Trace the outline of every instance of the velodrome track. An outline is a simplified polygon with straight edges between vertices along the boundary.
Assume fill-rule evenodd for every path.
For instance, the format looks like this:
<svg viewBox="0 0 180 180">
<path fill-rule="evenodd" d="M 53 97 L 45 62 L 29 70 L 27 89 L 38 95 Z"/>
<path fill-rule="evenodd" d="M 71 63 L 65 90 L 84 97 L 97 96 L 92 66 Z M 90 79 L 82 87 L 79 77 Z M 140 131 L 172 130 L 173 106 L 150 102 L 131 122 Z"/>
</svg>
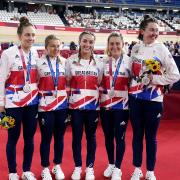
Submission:
<svg viewBox="0 0 180 180">
<path fill-rule="evenodd" d="M 62 42 L 67 43 L 74 41 L 77 45 L 78 41 L 78 37 L 80 33 L 81 32 L 69 31 L 53 30 L 49 30 L 37 29 L 36 32 L 37 32 L 36 37 L 36 43 L 44 43 L 44 40 L 47 35 L 52 34 L 53 34 L 59 37 L 60 38 Z M 0 26 L 0 42 L 18 42 L 17 36 L 16 34 L 17 28 L 13 27 L 6 27 Z M 96 45 L 106 45 L 107 38 L 109 34 L 110 33 L 95 33 L 96 37 Z M 160 35 L 159 37 L 159 41 L 163 42 L 168 41 L 174 41 L 172 42 L 180 41 L 180 36 L 174 35 Z M 137 36 L 137 34 L 123 34 L 124 39 L 125 43 L 126 41 L 130 43 L 133 41 L 138 41 Z"/>
</svg>

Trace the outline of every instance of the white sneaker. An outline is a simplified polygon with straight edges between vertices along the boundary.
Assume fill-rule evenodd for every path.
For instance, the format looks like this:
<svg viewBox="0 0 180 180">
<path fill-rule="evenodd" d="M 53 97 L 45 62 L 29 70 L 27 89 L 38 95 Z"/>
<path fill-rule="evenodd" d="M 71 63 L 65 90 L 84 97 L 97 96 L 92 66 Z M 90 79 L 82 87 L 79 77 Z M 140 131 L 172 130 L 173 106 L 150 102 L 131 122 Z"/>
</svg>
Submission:
<svg viewBox="0 0 180 180">
<path fill-rule="evenodd" d="M 58 180 L 62 180 L 66 177 L 65 176 L 60 166 L 61 165 L 55 165 L 52 170 L 52 172 L 55 176 L 55 179 Z"/>
<path fill-rule="evenodd" d="M 135 169 L 132 175 L 131 180 L 141 180 L 139 179 L 143 177 L 143 174 L 140 168 L 135 168 Z"/>
<path fill-rule="evenodd" d="M 94 180 L 95 178 L 94 173 L 94 169 L 92 168 L 87 167 L 86 169 L 86 173 L 85 180 Z"/>
<path fill-rule="evenodd" d="M 111 180 L 121 180 L 121 178 L 122 174 L 121 169 L 115 167 L 113 171 Z"/>
<path fill-rule="evenodd" d="M 75 167 L 75 168 L 71 177 L 72 180 L 80 180 L 81 178 L 81 174 L 82 170 L 81 167 Z"/>
<path fill-rule="evenodd" d="M 107 168 L 105 170 L 103 174 L 106 178 L 107 176 L 107 178 L 112 176 L 113 170 L 115 166 L 114 164 L 109 164 Z"/>
<path fill-rule="evenodd" d="M 17 173 L 10 173 L 9 176 L 9 180 L 19 180 L 19 175 L 18 177 Z"/>
<path fill-rule="evenodd" d="M 42 180 L 52 180 L 51 174 L 50 173 L 49 168 L 44 168 L 42 172 L 41 173 Z"/>
<path fill-rule="evenodd" d="M 21 175 L 22 180 L 36 180 L 35 176 L 32 172 L 28 171 L 24 172 L 23 171 L 22 177 Z"/>
<path fill-rule="evenodd" d="M 146 180 L 156 180 L 156 178 L 154 174 L 154 171 L 147 171 L 146 176 Z"/>
</svg>

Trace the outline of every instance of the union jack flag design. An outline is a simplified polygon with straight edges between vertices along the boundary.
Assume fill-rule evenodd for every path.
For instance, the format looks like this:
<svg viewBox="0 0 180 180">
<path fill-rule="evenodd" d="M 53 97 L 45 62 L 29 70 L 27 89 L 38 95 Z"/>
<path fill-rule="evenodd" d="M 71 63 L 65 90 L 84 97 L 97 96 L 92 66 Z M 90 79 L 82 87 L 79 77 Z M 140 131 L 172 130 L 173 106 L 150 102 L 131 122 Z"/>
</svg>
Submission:
<svg viewBox="0 0 180 180">
<path fill-rule="evenodd" d="M 38 56 L 37 52 L 32 49 L 30 50 L 31 52 L 31 68 L 29 74 L 29 80 L 28 85 L 29 83 L 30 92 L 25 92 L 24 93 L 23 88 L 25 84 L 25 75 L 21 58 L 20 57 L 19 51 L 17 46 L 14 46 L 4 51 L 1 58 L 2 63 L 1 70 L 2 73 L 1 78 L 2 82 L 4 81 L 5 83 L 3 87 L 5 86 L 5 94 L 4 98 L 5 102 L 5 108 L 11 108 L 29 106 L 38 104 L 38 97 L 37 78 L 37 71 L 36 62 L 38 58 Z M 25 54 L 25 62 L 27 66 L 28 59 L 28 55 Z M 3 62 L 5 62 L 6 60 L 7 64 Z"/>
<path fill-rule="evenodd" d="M 51 73 L 46 57 L 43 57 L 37 62 L 37 66 L 39 78 L 38 89 L 39 87 L 39 106 L 38 110 L 41 112 L 59 110 L 68 108 L 68 104 L 66 88 L 66 84 L 65 61 L 67 60 L 61 57 L 60 56 L 59 71 L 58 82 L 57 91 L 55 88 L 54 82 Z M 53 68 L 55 72 L 56 68 L 56 58 L 54 59 L 50 59 L 52 64 L 52 68 Z"/>
<path fill-rule="evenodd" d="M 110 77 L 109 69 L 109 58 L 103 60 L 106 62 L 106 67 L 105 65 L 103 77 L 100 90 L 100 107 L 106 109 L 128 109 L 128 88 L 130 75 L 131 65 L 129 56 L 123 55 L 123 57 L 120 67 L 118 71 L 117 77 L 114 86 L 114 97 L 110 97 L 109 94 L 109 93 L 111 89 L 111 82 L 116 70 L 116 67 L 118 63 L 118 61 L 112 60 L 112 77 Z"/>
<path fill-rule="evenodd" d="M 90 62 L 89 60 L 83 60 L 82 58 L 78 64 L 79 59 L 77 54 L 70 57 L 67 62 L 68 62 L 68 67 L 67 71 L 69 72 L 70 85 L 70 89 L 69 106 L 71 109 L 92 110 L 98 110 L 99 108 L 99 84 L 102 78 L 103 68 L 103 61 L 99 59 L 96 58 Z"/>
</svg>

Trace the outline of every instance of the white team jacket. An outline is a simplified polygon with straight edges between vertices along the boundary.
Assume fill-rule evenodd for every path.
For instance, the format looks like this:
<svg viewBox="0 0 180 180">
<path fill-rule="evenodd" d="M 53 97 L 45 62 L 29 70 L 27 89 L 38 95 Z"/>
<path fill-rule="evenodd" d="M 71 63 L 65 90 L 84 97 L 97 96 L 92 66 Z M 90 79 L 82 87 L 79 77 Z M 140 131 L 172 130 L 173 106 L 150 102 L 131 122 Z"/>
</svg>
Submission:
<svg viewBox="0 0 180 180">
<path fill-rule="evenodd" d="M 15 45 L 4 51 L 3 52 L 0 61 L 0 106 L 5 106 L 5 108 L 11 108 L 20 107 L 38 104 L 38 98 L 37 77 L 37 71 L 36 62 L 38 58 L 37 50 L 36 52 L 32 47 L 31 51 L 31 65 L 30 78 L 30 82 L 31 92 L 27 93 L 24 92 L 23 89 L 25 82 L 24 72 L 21 57 L 19 51 L 18 46 Z M 24 53 L 25 61 L 27 67 L 28 58 L 29 58 L 28 54 Z"/>
<path fill-rule="evenodd" d="M 180 76 L 179 71 L 174 60 L 172 56 L 168 50 L 163 44 L 156 41 L 156 42 L 153 43 L 149 45 L 142 44 L 138 44 L 133 47 L 131 55 L 132 63 L 132 74 L 134 74 L 138 77 L 139 77 L 143 74 L 146 69 L 144 61 L 148 59 L 153 60 L 158 60 L 160 63 L 160 70 L 158 74 L 153 74 L 153 78 L 151 82 L 148 86 L 144 88 L 141 82 L 137 82 L 136 78 L 132 78 L 131 85 L 129 91 L 130 94 L 135 97 L 138 98 L 151 101 L 155 101 L 162 102 L 163 100 L 163 86 L 165 85 L 172 84 L 176 82 L 180 79 Z"/>
<path fill-rule="evenodd" d="M 102 82 L 101 81 L 101 86 L 100 106 L 101 108 L 110 109 L 128 109 L 128 87 L 129 83 L 130 73 L 131 68 L 130 59 L 127 55 L 123 54 L 123 58 L 118 71 L 117 79 L 116 79 L 114 88 L 115 92 L 114 97 L 111 98 L 108 94 L 109 94 L 111 85 L 112 84 L 111 82 L 114 76 L 119 59 L 116 62 L 113 58 L 112 63 L 112 77 L 110 77 L 109 69 L 109 61 L 110 57 L 106 57 L 108 58 L 104 59 L 105 63 L 105 65 Z"/>
<path fill-rule="evenodd" d="M 68 77 L 70 81 L 70 91 L 69 104 L 71 109 L 92 110 L 98 110 L 99 108 L 99 86 L 101 79 L 102 81 L 103 67 L 104 67 L 103 60 L 99 59 L 98 60 L 94 54 L 94 60 L 90 61 L 90 60 L 81 59 L 79 64 L 78 61 L 78 54 L 75 54 L 70 57 L 67 61 L 67 67 Z"/>
<path fill-rule="evenodd" d="M 65 73 L 66 75 L 65 69 L 66 59 L 65 59 L 62 57 L 58 58 L 60 59 L 59 66 L 59 71 L 58 84 L 57 93 L 56 95 L 54 83 L 48 63 L 47 59 L 44 55 L 37 63 L 37 66 L 39 78 L 39 85 L 38 83 L 39 91 L 39 108 L 38 108 L 40 112 L 45 111 L 51 111 L 55 110 L 64 109 L 68 108 L 67 96 L 66 87 L 66 78 Z M 55 73 L 56 73 L 56 58 L 54 59 L 50 59 L 51 61 L 52 67 Z"/>
</svg>

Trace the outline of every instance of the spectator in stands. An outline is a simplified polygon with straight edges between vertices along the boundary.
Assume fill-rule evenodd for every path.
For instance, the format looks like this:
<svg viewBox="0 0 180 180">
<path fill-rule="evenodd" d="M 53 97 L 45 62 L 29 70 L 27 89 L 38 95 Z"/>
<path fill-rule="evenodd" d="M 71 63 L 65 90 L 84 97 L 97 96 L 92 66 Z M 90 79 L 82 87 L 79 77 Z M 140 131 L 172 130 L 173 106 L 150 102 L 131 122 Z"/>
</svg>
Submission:
<svg viewBox="0 0 180 180">
<path fill-rule="evenodd" d="M 108 178 L 109 176 L 113 180 L 117 180 L 121 179 L 122 174 L 121 169 L 121 165 L 123 158 L 125 150 L 125 135 L 129 117 L 128 104 L 128 88 L 130 73 L 130 57 L 129 57 L 123 53 L 123 47 L 124 43 L 122 35 L 117 33 L 111 33 L 108 38 L 107 47 L 107 53 L 108 57 L 104 60 L 105 62 L 104 75 L 102 81 L 102 91 L 100 99 L 100 105 L 101 109 L 100 112 L 103 131 L 104 132 L 106 149 L 108 157 L 109 164 L 104 172 L 104 176 Z M 114 139 L 116 143 L 116 148 L 114 148 Z"/>
<path fill-rule="evenodd" d="M 160 4 L 159 0 L 155 0 L 155 4 Z"/>
<path fill-rule="evenodd" d="M 1 43 L 1 50 L 5 50 L 9 48 L 9 43 L 7 42 L 3 43 Z"/>
<path fill-rule="evenodd" d="M 36 130 L 37 122 L 38 98 L 37 77 L 37 73 L 36 64 L 38 57 L 38 53 L 31 48 L 35 40 L 35 28 L 29 21 L 26 17 L 20 17 L 20 23 L 17 30 L 18 37 L 20 41 L 20 46 L 15 45 L 11 47 L 3 52 L 1 57 L 0 76 L 0 113 L 6 110 L 6 114 L 15 118 L 15 127 L 8 130 L 8 139 L 7 143 L 6 150 L 9 172 L 9 180 L 18 180 L 19 178 L 16 168 L 16 145 L 20 135 L 21 127 L 21 123 L 23 126 L 24 148 L 23 155 L 23 170 L 22 179 L 32 180 L 36 179 L 34 175 L 30 170 L 34 148 L 33 138 Z"/>
<path fill-rule="evenodd" d="M 173 55 L 174 55 L 174 50 L 175 50 L 173 41 L 170 41 L 169 48 L 170 53 Z"/>
<path fill-rule="evenodd" d="M 129 52 L 129 46 L 128 42 L 125 42 L 124 45 L 123 50 L 125 54 L 128 54 Z"/>
<path fill-rule="evenodd" d="M 61 50 L 64 48 L 65 44 L 64 42 L 61 42 L 60 49 Z"/>
<path fill-rule="evenodd" d="M 75 164 L 75 168 L 71 177 L 74 180 L 78 180 L 81 178 L 82 166 L 81 147 L 81 143 L 83 131 L 83 127 L 85 124 L 85 130 L 87 142 L 86 170 L 86 175 L 85 179 L 88 180 L 88 179 L 95 180 L 93 165 L 94 166 L 96 147 L 96 132 L 98 121 L 99 111 L 98 113 L 99 107 L 99 92 L 98 88 L 102 77 L 103 68 L 103 64 L 102 60 L 97 59 L 93 53 L 95 38 L 94 34 L 85 31 L 80 34 L 79 39 L 79 50 L 78 54 L 72 55 L 68 60 L 68 68 L 67 72 L 69 72 L 69 79 L 70 83 L 71 93 L 69 100 L 70 107 L 71 111 L 72 121 L 71 120 L 72 126 L 73 140 L 72 142 L 73 156 Z"/>
<path fill-rule="evenodd" d="M 133 47 L 131 55 L 132 61 L 132 79 L 129 91 L 130 95 L 130 117 L 133 130 L 133 165 L 136 167 L 132 175 L 131 180 L 139 180 L 143 176 L 142 172 L 140 168 L 142 164 L 143 140 L 144 134 L 145 132 L 146 148 L 146 161 L 147 166 L 146 179 L 151 180 L 156 180 L 154 173 L 154 169 L 156 161 L 156 156 L 157 144 L 156 140 L 157 132 L 162 114 L 163 112 L 163 108 L 162 104 L 163 100 L 163 86 L 166 85 L 172 84 L 180 79 L 180 75 L 178 69 L 172 56 L 168 50 L 163 44 L 158 42 L 157 40 L 159 33 L 159 29 L 158 23 L 156 19 L 146 14 L 140 24 L 139 39 L 143 42 L 140 44 L 138 44 Z"/>
<path fill-rule="evenodd" d="M 54 166 L 51 172 L 55 175 L 55 179 L 64 179 L 65 177 L 60 165 L 62 161 L 64 142 L 64 136 L 66 128 L 67 110 L 68 106 L 67 99 L 66 87 L 65 66 L 65 58 L 59 57 L 60 49 L 60 41 L 57 37 L 53 35 L 48 35 L 45 40 L 45 44 L 46 56 L 41 58 L 37 63 L 37 67 L 39 76 L 39 121 L 41 133 L 40 156 L 41 154 L 41 164 L 43 168 L 41 175 L 43 180 L 52 180 L 52 178 L 48 166 L 50 165 L 49 160 L 50 149 L 50 145 L 52 138 L 52 134 L 54 137 Z"/>
<path fill-rule="evenodd" d="M 179 56 L 180 54 L 180 43 L 176 42 L 174 45 L 175 51 L 174 49 L 174 54 L 175 56 Z"/>
<path fill-rule="evenodd" d="M 129 50 L 128 55 L 131 56 L 131 52 L 133 47 L 137 42 L 136 41 L 132 41 L 130 45 L 129 46 Z"/>
<path fill-rule="evenodd" d="M 71 41 L 70 44 L 70 50 L 76 50 L 77 48 L 77 46 L 74 41 Z"/>
<path fill-rule="evenodd" d="M 21 7 L 23 6 L 19 7 L 18 11 L 21 16 L 21 13 L 23 13 L 23 7 Z"/>
<path fill-rule="evenodd" d="M 10 47 L 14 46 L 14 42 L 13 41 L 9 43 L 9 47 Z"/>
</svg>

